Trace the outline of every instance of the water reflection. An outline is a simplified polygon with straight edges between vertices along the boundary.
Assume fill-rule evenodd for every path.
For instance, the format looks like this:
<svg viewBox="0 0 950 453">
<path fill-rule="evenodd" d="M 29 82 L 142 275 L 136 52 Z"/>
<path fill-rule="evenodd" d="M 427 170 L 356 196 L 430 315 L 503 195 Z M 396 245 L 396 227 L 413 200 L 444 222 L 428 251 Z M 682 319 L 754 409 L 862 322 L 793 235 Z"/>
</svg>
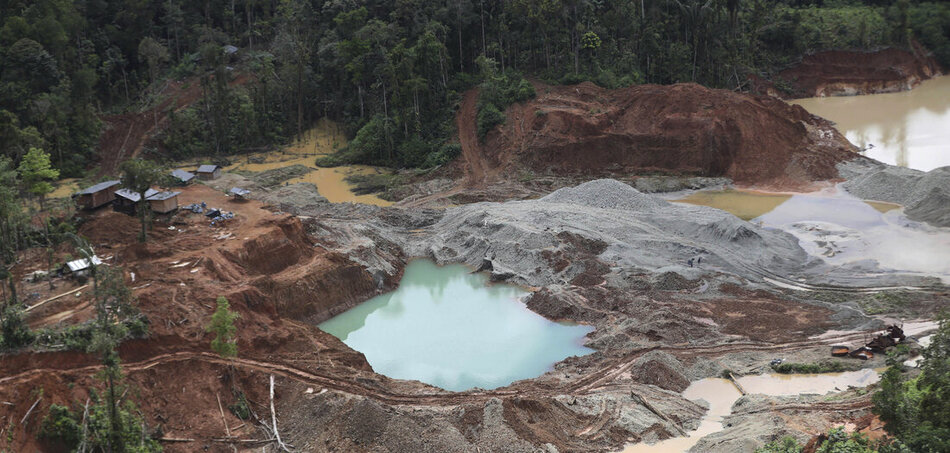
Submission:
<svg viewBox="0 0 950 453">
<path fill-rule="evenodd" d="M 906 219 L 898 205 L 861 200 L 836 187 L 817 192 L 804 194 L 774 194 L 740 191 L 711 191 L 694 194 L 677 202 L 705 205 L 725 210 L 759 225 L 783 230 L 796 236 L 803 249 L 815 256 L 819 256 L 831 264 L 840 265 L 873 259 L 881 268 L 941 278 L 945 283 L 950 281 L 950 229 L 933 227 Z"/>
<path fill-rule="evenodd" d="M 462 265 L 438 266 L 428 260 L 416 260 L 408 264 L 398 290 L 370 300 L 321 324 L 319 328 L 336 336 L 355 349 L 363 353 L 376 371 L 394 378 L 415 379 L 451 390 L 466 390 L 474 387 L 494 388 L 508 384 L 515 380 L 538 376 L 565 357 L 590 353 L 591 349 L 582 346 L 584 336 L 594 329 L 590 327 L 551 322 L 531 311 L 517 300 L 528 293 L 519 287 L 503 284 L 488 284 L 486 274 L 473 274 Z"/>
<path fill-rule="evenodd" d="M 861 96 L 813 98 L 791 101 L 812 113 L 835 122 L 837 128 L 847 139 L 860 148 L 865 149 L 864 155 L 886 163 L 927 171 L 942 166 L 950 165 L 950 122 L 950 77 L 944 76 L 926 81 L 912 91 Z"/>
</svg>

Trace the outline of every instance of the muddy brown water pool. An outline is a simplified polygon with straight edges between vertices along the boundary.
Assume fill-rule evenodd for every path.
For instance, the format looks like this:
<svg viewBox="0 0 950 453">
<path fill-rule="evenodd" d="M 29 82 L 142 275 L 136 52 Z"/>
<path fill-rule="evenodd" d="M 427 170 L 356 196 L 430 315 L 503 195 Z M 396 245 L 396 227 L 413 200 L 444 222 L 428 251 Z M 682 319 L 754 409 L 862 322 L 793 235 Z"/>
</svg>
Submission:
<svg viewBox="0 0 950 453">
<path fill-rule="evenodd" d="M 950 88 L 950 76 L 943 76 L 923 82 L 911 91 L 860 96 L 812 98 L 791 101 L 814 114 L 835 122 L 837 128 L 847 139 L 860 148 L 865 149 L 862 154 L 885 163 L 927 171 L 950 164 Z"/>
<path fill-rule="evenodd" d="M 682 393 L 683 397 L 693 401 L 703 400 L 709 404 L 709 408 L 697 429 L 690 432 L 685 436 L 671 438 L 651 444 L 641 443 L 630 445 L 623 449 L 621 453 L 672 453 L 689 451 L 702 437 L 723 430 L 723 418 L 731 414 L 733 404 L 741 397 L 741 393 L 733 383 L 726 379 L 718 378 L 708 378 L 695 381 Z M 747 393 L 774 396 L 789 396 L 809 394 L 823 394 L 847 389 L 849 387 L 865 387 L 878 381 L 880 377 L 878 370 L 865 369 L 856 371 L 837 373 L 783 375 L 779 374 L 746 375 L 737 380 Z"/>
<path fill-rule="evenodd" d="M 345 180 L 350 175 L 362 175 L 379 174 L 385 170 L 378 167 L 363 165 L 349 165 L 330 168 L 318 167 L 315 163 L 317 158 L 333 153 L 337 148 L 346 144 L 345 134 L 337 123 L 323 119 L 313 128 L 306 131 L 291 144 L 277 151 L 230 156 L 231 165 L 225 167 L 225 171 L 239 171 L 260 172 L 298 165 L 302 165 L 313 170 L 302 176 L 288 180 L 287 184 L 306 182 L 314 184 L 321 195 L 333 203 L 351 202 L 384 206 L 389 206 L 394 203 L 381 198 L 375 194 L 357 194 L 353 192 L 354 186 Z M 197 165 L 193 162 L 177 164 L 178 168 L 192 172 Z"/>
</svg>

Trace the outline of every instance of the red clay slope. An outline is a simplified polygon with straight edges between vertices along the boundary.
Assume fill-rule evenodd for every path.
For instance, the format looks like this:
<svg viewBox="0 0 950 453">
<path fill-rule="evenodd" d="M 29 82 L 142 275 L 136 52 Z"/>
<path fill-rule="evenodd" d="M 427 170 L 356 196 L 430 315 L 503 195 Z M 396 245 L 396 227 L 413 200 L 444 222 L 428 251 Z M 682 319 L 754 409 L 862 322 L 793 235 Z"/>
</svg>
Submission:
<svg viewBox="0 0 950 453">
<path fill-rule="evenodd" d="M 573 86 L 548 86 L 536 83 L 537 99 L 510 107 L 506 112 L 508 122 L 488 134 L 476 150 L 465 149 L 465 154 L 478 153 L 493 168 L 508 172 L 526 168 L 536 172 L 550 172 L 558 175 L 594 177 L 654 172 L 731 177 L 736 183 L 783 188 L 799 188 L 837 177 L 836 163 L 855 158 L 854 147 L 825 120 L 810 114 L 803 109 L 774 98 L 706 88 L 695 84 L 680 84 L 669 86 L 644 85 L 607 91 L 588 82 Z M 464 127 L 475 127 L 473 119 L 459 123 Z"/>
</svg>

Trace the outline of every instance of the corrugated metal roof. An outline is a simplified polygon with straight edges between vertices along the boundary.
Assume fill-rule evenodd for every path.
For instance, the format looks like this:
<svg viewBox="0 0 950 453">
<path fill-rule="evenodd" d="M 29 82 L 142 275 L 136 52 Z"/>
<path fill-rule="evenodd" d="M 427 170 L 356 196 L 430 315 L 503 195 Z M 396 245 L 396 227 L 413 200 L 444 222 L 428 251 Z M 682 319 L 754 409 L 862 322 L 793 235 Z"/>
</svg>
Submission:
<svg viewBox="0 0 950 453">
<path fill-rule="evenodd" d="M 119 184 L 120 184 L 120 180 L 111 180 L 109 181 L 105 181 L 86 188 L 79 192 L 78 195 L 92 194 Z"/>
<path fill-rule="evenodd" d="M 116 196 L 121 197 L 133 202 L 137 202 L 141 199 L 141 195 L 137 192 L 132 191 L 126 188 L 122 188 L 115 192 Z M 159 191 L 152 189 L 148 189 L 145 194 L 146 199 L 148 199 L 155 195 L 159 193 Z"/>
<path fill-rule="evenodd" d="M 230 189 L 230 192 L 241 197 L 249 195 L 251 191 L 246 189 L 235 187 L 234 187 Z"/>
<path fill-rule="evenodd" d="M 89 260 L 85 259 L 81 259 L 77 260 L 71 261 L 65 264 L 71 272 L 75 272 L 83 270 L 89 268 L 90 266 Z M 92 263 L 97 266 L 102 264 L 102 261 L 95 255 L 91 257 Z"/>
<path fill-rule="evenodd" d="M 180 194 L 182 192 L 174 191 L 163 191 L 165 192 L 160 192 L 153 195 L 147 197 L 147 200 L 152 201 L 160 201 L 169 199 L 174 197 Z"/>
<path fill-rule="evenodd" d="M 176 169 L 171 171 L 171 175 L 177 178 L 183 182 L 187 182 L 193 179 L 195 176 L 194 174 L 180 169 Z"/>
<path fill-rule="evenodd" d="M 198 168 L 197 172 L 200 173 L 209 173 L 213 172 L 220 167 L 216 165 L 202 165 Z"/>
</svg>

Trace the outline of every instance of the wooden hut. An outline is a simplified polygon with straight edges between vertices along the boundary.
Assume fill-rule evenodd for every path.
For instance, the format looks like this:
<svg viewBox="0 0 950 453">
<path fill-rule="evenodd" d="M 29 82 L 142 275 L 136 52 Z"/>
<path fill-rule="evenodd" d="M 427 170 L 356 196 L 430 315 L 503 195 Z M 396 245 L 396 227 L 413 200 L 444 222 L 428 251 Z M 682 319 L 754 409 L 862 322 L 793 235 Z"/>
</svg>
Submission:
<svg viewBox="0 0 950 453">
<path fill-rule="evenodd" d="M 96 184 L 81 191 L 76 195 L 76 199 L 79 206 L 84 209 L 94 209 L 109 203 L 113 201 L 115 197 L 115 193 L 121 181 L 115 180 L 111 180 Z"/>
<path fill-rule="evenodd" d="M 95 254 L 89 259 L 80 259 L 68 262 L 64 264 L 61 270 L 62 274 L 78 277 L 87 275 L 92 266 L 97 266 L 102 265 L 102 261 Z"/>
<path fill-rule="evenodd" d="M 235 199 L 240 200 L 245 200 L 250 195 L 251 191 L 243 188 L 232 187 L 229 192 Z"/>
<path fill-rule="evenodd" d="M 135 215 L 136 211 L 136 207 L 142 198 L 140 193 L 132 191 L 126 188 L 123 188 L 115 191 L 115 201 L 112 208 L 116 211 L 125 213 L 131 215 Z M 148 189 L 145 194 L 146 199 L 147 199 L 159 193 L 156 189 Z"/>
<path fill-rule="evenodd" d="M 201 165 L 198 169 L 196 173 L 198 178 L 202 180 L 214 180 L 220 177 L 221 171 L 221 167 L 217 165 Z"/>
<path fill-rule="evenodd" d="M 181 193 L 177 191 L 162 191 L 147 198 L 153 212 L 164 214 L 178 209 L 178 195 Z"/>
<path fill-rule="evenodd" d="M 192 183 L 195 177 L 194 173 L 178 169 L 176 169 L 170 172 L 171 176 L 176 180 L 178 184 L 183 186 Z"/>
</svg>

